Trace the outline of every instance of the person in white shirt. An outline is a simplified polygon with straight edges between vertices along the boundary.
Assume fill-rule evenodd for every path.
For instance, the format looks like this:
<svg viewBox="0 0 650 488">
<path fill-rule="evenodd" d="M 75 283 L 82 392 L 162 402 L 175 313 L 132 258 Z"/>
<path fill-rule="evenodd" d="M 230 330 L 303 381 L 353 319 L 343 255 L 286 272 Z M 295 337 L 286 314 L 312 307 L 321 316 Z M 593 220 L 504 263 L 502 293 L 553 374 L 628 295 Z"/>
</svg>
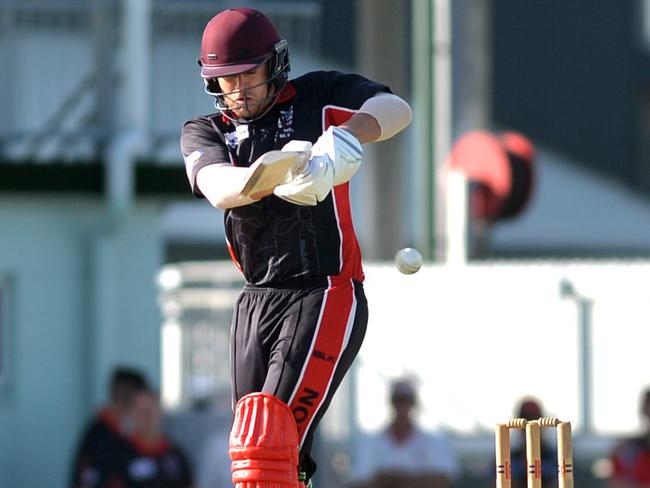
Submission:
<svg viewBox="0 0 650 488">
<path fill-rule="evenodd" d="M 351 487 L 357 488 L 447 488 L 458 472 L 458 462 L 451 446 L 445 436 L 440 433 L 425 432 L 416 423 L 413 417 L 414 410 L 417 405 L 417 396 L 413 384 L 407 380 L 401 379 L 392 383 L 390 391 L 390 402 L 394 413 L 389 425 L 381 432 L 363 439 L 359 443 L 353 465 L 351 476 Z"/>
</svg>

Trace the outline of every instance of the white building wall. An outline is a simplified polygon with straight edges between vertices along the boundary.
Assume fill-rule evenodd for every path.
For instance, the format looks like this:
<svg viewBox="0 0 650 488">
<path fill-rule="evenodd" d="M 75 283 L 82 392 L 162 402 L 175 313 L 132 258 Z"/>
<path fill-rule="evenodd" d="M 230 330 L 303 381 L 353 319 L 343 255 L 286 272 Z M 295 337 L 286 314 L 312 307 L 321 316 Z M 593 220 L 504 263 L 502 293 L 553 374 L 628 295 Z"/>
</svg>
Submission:
<svg viewBox="0 0 650 488">
<path fill-rule="evenodd" d="M 421 419 L 427 428 L 442 427 L 464 434 L 490 433 L 496 423 L 512 418 L 515 404 L 524 395 L 535 395 L 544 403 L 548 414 L 572 422 L 578 435 L 584 434 L 582 381 L 589 378 L 589 402 L 594 431 L 599 435 L 628 433 L 640 428 L 638 402 L 641 390 L 650 385 L 650 369 L 645 358 L 650 337 L 649 262 L 643 261 L 541 261 L 499 263 L 464 266 L 426 266 L 415 275 L 402 275 L 391 265 L 367 265 L 365 288 L 368 297 L 370 316 L 367 335 L 358 360 L 358 422 L 363 430 L 377 429 L 388 419 L 387 388 L 389 380 L 404 374 L 415 376 L 421 387 Z M 584 345 L 580 339 L 581 316 L 579 305 L 581 300 L 591 302 L 590 336 Z M 581 365 L 581 353 L 583 344 L 591 354 L 586 374 Z M 570 297 L 565 283 L 571 285 L 576 294 Z"/>
</svg>

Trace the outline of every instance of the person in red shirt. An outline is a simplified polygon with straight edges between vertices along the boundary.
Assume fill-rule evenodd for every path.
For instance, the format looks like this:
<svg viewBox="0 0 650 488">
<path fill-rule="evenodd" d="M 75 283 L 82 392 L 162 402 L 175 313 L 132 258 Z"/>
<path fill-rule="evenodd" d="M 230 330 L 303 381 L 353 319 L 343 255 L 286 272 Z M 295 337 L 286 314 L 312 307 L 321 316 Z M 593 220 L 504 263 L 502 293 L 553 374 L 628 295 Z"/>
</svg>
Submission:
<svg viewBox="0 0 650 488">
<path fill-rule="evenodd" d="M 142 390 L 135 395 L 131 412 L 132 426 L 126 442 L 119 451 L 114 452 L 106 483 L 101 488 L 193 488 L 193 476 L 191 466 L 183 450 L 162 431 L 162 413 L 157 396 L 152 391 Z"/>
<path fill-rule="evenodd" d="M 88 423 L 81 435 L 73 461 L 71 477 L 69 484 L 70 488 L 97 488 L 103 486 L 106 480 L 106 474 L 110 469 L 113 454 L 122 450 L 126 444 L 127 429 L 134 398 L 137 392 L 147 388 L 147 383 L 143 373 L 136 369 L 125 367 L 116 367 L 111 376 L 109 391 L 109 399 L 106 405 L 102 407 Z"/>
<path fill-rule="evenodd" d="M 616 446 L 611 456 L 613 471 L 608 484 L 610 488 L 627 488 L 650 487 L 650 388 L 648 388 L 641 394 L 640 411 L 641 415 L 645 424 L 645 430 L 641 435 L 624 440 Z"/>
</svg>

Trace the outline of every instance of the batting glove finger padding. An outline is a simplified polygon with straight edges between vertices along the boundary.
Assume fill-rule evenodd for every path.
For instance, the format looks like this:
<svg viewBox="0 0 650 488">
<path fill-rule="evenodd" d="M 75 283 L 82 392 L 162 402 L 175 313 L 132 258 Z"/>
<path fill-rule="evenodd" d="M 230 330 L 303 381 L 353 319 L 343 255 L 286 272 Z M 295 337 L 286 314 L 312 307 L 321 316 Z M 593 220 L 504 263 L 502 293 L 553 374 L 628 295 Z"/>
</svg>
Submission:
<svg viewBox="0 0 650 488">
<path fill-rule="evenodd" d="M 334 174 L 334 186 L 342 184 L 350 180 L 359 168 L 362 162 L 363 152 L 362 146 L 358 139 L 349 130 L 334 126 L 330 126 L 319 138 L 312 148 L 312 156 L 320 156 L 325 155 L 331 160 Z"/>
<path fill-rule="evenodd" d="M 322 201 L 328 196 L 334 184 L 334 174 L 332 162 L 327 156 L 312 156 L 309 162 L 301 173 L 297 175 L 287 183 L 277 186 L 274 190 L 275 195 L 285 200 L 295 204 L 313 206 Z"/>
<path fill-rule="evenodd" d="M 312 147 L 312 143 L 308 141 L 296 140 L 292 140 L 282 147 L 281 151 L 296 152 L 310 152 Z M 300 178 L 308 171 L 309 161 L 306 164 L 297 166 L 295 169 L 290 169 L 287 174 L 285 181 L 281 184 L 286 184 L 290 183 L 296 179 Z"/>
</svg>

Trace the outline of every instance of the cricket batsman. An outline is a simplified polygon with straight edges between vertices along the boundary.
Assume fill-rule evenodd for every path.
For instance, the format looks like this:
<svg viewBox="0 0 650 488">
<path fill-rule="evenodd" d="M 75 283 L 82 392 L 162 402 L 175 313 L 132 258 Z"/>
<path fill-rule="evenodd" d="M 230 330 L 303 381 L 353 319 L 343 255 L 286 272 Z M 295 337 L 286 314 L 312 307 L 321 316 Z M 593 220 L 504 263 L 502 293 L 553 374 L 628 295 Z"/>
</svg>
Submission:
<svg viewBox="0 0 650 488">
<path fill-rule="evenodd" d="M 214 98 L 216 113 L 187 120 L 182 130 L 181 147 L 192 192 L 223 210 L 227 247 L 236 266 L 243 272 L 246 283 L 236 303 L 231 330 L 231 360 L 234 421 L 230 437 L 233 482 L 237 488 L 308 487 L 317 466 L 309 454 L 315 430 L 361 346 L 369 315 L 363 288 L 362 257 L 353 226 L 348 183 L 363 161 L 363 144 L 392 138 L 409 124 L 412 116 L 409 105 L 386 86 L 358 75 L 318 70 L 290 80 L 288 45 L 265 14 L 251 8 L 233 8 L 220 12 L 208 22 L 203 33 L 199 63 L 206 92 Z M 248 174 L 248 167 L 267 151 L 299 148 L 310 151 L 307 163 L 287 173 L 279 184 L 253 196 L 240 193 Z"/>
</svg>

